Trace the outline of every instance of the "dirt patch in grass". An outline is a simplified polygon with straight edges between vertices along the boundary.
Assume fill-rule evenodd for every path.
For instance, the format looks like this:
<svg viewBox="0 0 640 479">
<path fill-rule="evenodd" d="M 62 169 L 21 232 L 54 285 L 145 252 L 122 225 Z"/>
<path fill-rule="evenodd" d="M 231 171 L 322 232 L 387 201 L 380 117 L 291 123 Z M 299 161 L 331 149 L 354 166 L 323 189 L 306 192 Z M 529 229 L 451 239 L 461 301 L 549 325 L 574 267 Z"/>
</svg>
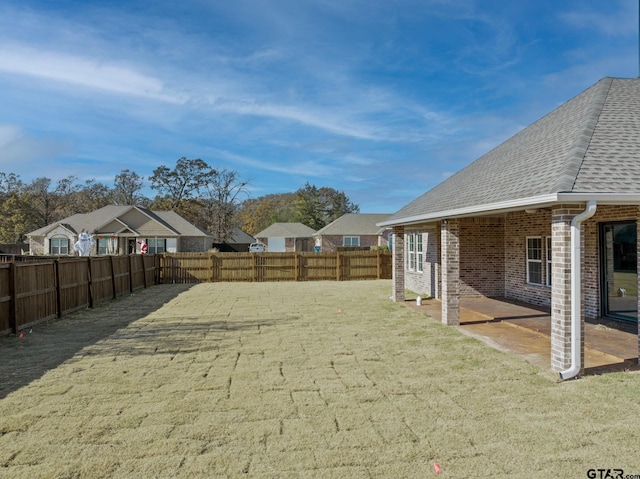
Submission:
<svg viewBox="0 0 640 479">
<path fill-rule="evenodd" d="M 162 285 L 37 328 L 24 338 L 8 337 L 0 340 L 2 398 L 0 402 L 0 478 L 126 477 L 387 478 L 435 477 L 434 461 L 442 468 L 438 477 L 540 477 L 586 477 L 588 468 L 621 468 L 628 474 L 640 474 L 637 456 L 640 379 L 637 372 L 615 373 L 560 383 L 553 372 L 536 367 L 518 357 L 493 349 L 400 304 L 390 302 L 391 281 L 346 282 Z"/>
</svg>

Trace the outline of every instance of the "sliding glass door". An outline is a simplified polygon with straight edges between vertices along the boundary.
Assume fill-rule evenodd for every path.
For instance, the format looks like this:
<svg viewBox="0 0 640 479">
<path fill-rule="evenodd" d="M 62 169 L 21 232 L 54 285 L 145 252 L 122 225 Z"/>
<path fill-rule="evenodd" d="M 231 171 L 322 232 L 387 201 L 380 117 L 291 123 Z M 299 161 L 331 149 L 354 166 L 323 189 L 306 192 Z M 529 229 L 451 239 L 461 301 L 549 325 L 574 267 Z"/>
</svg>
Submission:
<svg viewBox="0 0 640 479">
<path fill-rule="evenodd" d="M 637 254 L 637 230 L 635 222 L 621 222 L 619 223 L 604 223 L 600 225 L 600 243 L 602 263 L 602 292 L 603 312 L 605 316 L 626 321 L 638 321 Z"/>
</svg>

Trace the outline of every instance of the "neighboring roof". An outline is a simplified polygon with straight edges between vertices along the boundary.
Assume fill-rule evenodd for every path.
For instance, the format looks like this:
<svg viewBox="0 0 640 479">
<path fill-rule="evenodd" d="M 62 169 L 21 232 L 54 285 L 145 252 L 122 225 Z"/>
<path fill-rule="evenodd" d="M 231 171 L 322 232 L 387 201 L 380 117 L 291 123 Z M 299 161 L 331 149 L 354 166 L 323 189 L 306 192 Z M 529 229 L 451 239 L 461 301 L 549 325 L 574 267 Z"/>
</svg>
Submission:
<svg viewBox="0 0 640 479">
<path fill-rule="evenodd" d="M 231 238 L 226 243 L 233 244 L 249 244 L 255 242 L 255 238 L 239 228 L 233 228 L 232 231 Z"/>
<path fill-rule="evenodd" d="M 153 215 L 162 222 L 171 228 L 177 233 L 182 236 L 211 236 L 208 232 L 194 225 L 173 211 L 157 211 L 153 212 L 149 210 L 143 209 L 144 211 L 153 216 Z"/>
<path fill-rule="evenodd" d="M 628 79 L 605 78 L 523 130 L 381 222 L 385 226 L 423 220 L 432 220 L 519 205 L 521 209 L 527 205 L 571 200 L 567 196 L 582 198 L 600 194 L 632 196 L 635 203 L 640 193 L 640 78 Z"/>
<path fill-rule="evenodd" d="M 275 223 L 255 235 L 256 238 L 273 237 L 298 238 L 307 238 L 311 237 L 315 234 L 315 230 L 301 223 Z"/>
<path fill-rule="evenodd" d="M 109 205 L 89 213 L 74 215 L 28 233 L 27 236 L 43 236 L 53 229 L 60 225 L 78 234 L 84 229 L 89 232 L 100 232 L 101 228 L 115 222 L 121 224 L 122 230 L 128 229 L 134 234 L 151 234 L 156 233 L 163 236 L 192 236 L 207 237 L 211 235 L 190 223 L 173 211 L 152 211 L 142 207 L 119 205 Z M 127 218 L 131 217 L 144 218 L 148 225 L 133 226 L 127 223 Z"/>
<path fill-rule="evenodd" d="M 380 234 L 381 230 L 376 224 L 382 221 L 390 215 L 386 214 L 371 214 L 347 213 L 319 230 L 314 236 L 325 235 L 376 235 Z"/>
</svg>

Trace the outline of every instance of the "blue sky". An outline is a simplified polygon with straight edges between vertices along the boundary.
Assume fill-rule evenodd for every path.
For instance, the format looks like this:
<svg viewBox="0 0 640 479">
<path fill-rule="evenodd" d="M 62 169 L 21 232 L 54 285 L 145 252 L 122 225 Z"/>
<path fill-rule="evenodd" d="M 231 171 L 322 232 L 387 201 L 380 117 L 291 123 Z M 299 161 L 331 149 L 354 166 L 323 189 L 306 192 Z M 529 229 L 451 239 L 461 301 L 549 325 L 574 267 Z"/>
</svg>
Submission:
<svg viewBox="0 0 640 479">
<path fill-rule="evenodd" d="M 4 0 L 0 5 L 0 171 L 17 174 L 25 181 L 44 176 L 56 180 L 70 175 L 109 183 L 125 168 L 147 177 L 159 165 L 174 166 L 178 157 L 201 158 L 213 167 L 237 171 L 243 180 L 249 180 L 251 197 L 295 191 L 307 183 L 342 191 L 366 213 L 392 213 L 534 121 L 604 77 L 638 77 L 638 0 L 495 0 L 307 0 L 59 1 Z"/>
</svg>

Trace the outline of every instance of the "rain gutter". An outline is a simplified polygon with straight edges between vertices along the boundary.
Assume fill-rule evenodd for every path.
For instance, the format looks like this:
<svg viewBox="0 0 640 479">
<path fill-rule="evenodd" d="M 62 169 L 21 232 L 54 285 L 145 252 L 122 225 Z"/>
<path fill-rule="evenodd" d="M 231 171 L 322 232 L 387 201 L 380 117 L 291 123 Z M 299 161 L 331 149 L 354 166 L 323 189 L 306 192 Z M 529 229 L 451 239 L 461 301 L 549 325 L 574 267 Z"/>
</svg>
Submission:
<svg viewBox="0 0 640 479">
<path fill-rule="evenodd" d="M 577 375 L 581 368 L 581 312 L 582 308 L 581 293 L 581 223 L 594 215 L 597 208 L 596 201 L 592 199 L 588 201 L 585 211 L 574 217 L 571 223 L 571 366 L 566 370 L 559 373 L 561 380 L 571 379 Z"/>
</svg>

